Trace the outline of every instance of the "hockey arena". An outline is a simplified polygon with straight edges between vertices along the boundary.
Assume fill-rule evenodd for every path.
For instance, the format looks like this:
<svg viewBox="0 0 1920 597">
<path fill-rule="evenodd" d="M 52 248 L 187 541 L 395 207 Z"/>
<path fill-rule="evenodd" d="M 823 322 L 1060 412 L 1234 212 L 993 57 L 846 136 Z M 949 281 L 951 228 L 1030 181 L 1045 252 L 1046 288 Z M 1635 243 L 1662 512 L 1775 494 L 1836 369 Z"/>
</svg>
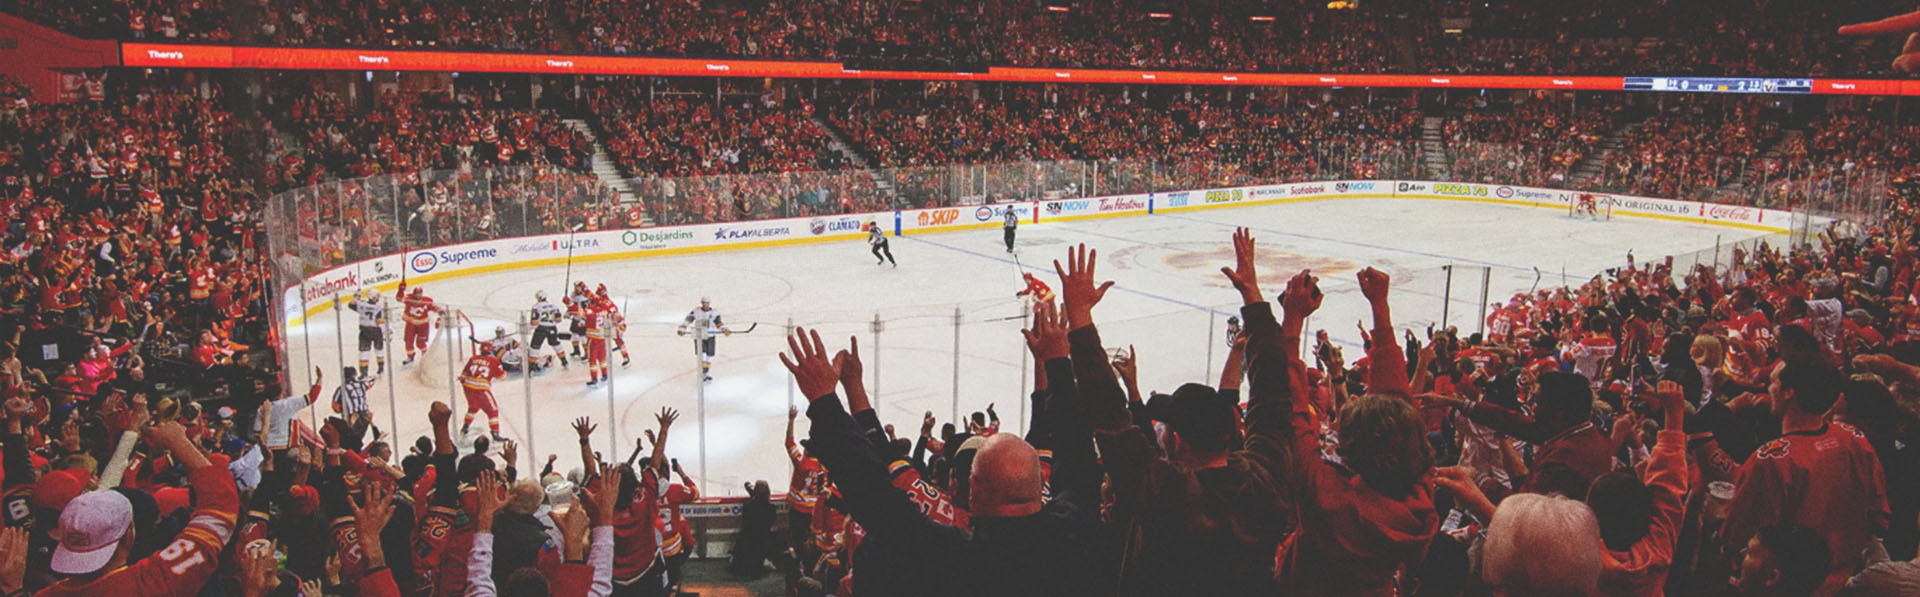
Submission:
<svg viewBox="0 0 1920 597">
<path fill-rule="evenodd" d="M 592 385 L 578 355 L 565 370 L 557 362 L 530 378 L 516 372 L 494 382 L 505 436 L 528 446 L 524 466 L 541 466 L 541 453 L 570 453 L 574 419 L 582 415 L 615 422 L 598 426 L 620 455 L 638 442 L 661 407 L 678 409 L 684 422 L 668 447 L 712 495 L 738 495 L 751 479 L 778 478 L 790 467 L 782 448 L 788 406 L 803 406 L 776 355 L 786 347 L 784 332 L 792 324 L 842 339 L 857 336 L 880 418 L 904 426 L 918 423 L 926 412 L 944 421 L 994 408 L 1010 427 L 1026 421 L 1033 368 L 1018 335 L 1026 310 L 1022 272 L 1053 279 L 1053 260 L 1080 242 L 1099 250 L 1101 274 L 1116 280 L 1116 292 L 1101 304 L 1112 320 L 1102 328 L 1109 346 L 1131 346 L 1157 366 L 1142 371 L 1142 388 L 1216 376 L 1229 318 L 1238 312 L 1232 289 L 1220 278 L 1216 267 L 1231 257 L 1218 240 L 1247 225 L 1266 248 L 1260 263 L 1274 285 L 1282 273 L 1311 268 L 1330 297 L 1311 323 L 1353 356 L 1362 353 L 1356 324 L 1367 316 L 1351 276 L 1361 268 L 1375 267 L 1392 274 L 1403 327 L 1454 326 L 1465 335 L 1482 331 L 1487 310 L 1517 293 L 1578 284 L 1626 265 L 1630 253 L 1640 268 L 1676 257 L 1676 271 L 1732 261 L 1735 250 L 1785 245 L 1807 219 L 1771 209 L 1706 216 L 1699 203 L 1606 197 L 1603 214 L 1573 213 L 1571 193 L 1499 185 L 1456 185 L 1465 198 L 1416 189 L 1395 198 L 1394 181 L 1333 182 L 1156 195 L 1154 214 L 1145 209 L 1146 196 L 1045 201 L 1013 205 L 1020 219 L 1033 221 L 1036 206 L 1042 222 L 1018 228 L 1015 251 L 1007 252 L 1001 227 L 1005 206 L 926 211 L 935 224 L 919 228 L 915 212 L 900 214 L 905 234 L 891 242 L 899 265 L 875 265 L 863 233 L 814 232 L 828 226 L 819 218 L 720 227 L 721 230 L 793 229 L 793 238 L 619 253 L 618 239 L 632 231 L 530 237 L 482 244 L 541 248 L 516 261 L 508 251 L 457 275 L 410 274 L 434 305 L 456 311 L 451 336 L 439 327 L 419 363 L 399 367 L 401 347 L 376 354 L 389 362 L 368 395 L 374 405 L 390 404 L 376 425 L 393 425 L 399 438 L 428 433 L 425 405 L 436 400 L 465 404 L 455 391 L 473 339 L 512 338 L 515 361 L 530 332 L 521 331 L 538 291 L 557 298 L 570 281 L 604 287 L 625 319 L 630 365 L 610 354 L 612 382 Z M 355 366 L 355 322 L 350 311 L 338 327 L 326 300 L 332 293 L 315 293 L 301 319 L 296 308 L 288 315 L 287 340 L 302 375 L 294 376 L 300 388 L 314 365 L 332 374 L 343 365 Z M 718 336 L 710 383 L 701 384 L 700 362 L 683 324 L 704 297 L 732 331 L 751 333 Z M 386 257 L 310 277 L 308 288 L 338 288 L 343 275 L 389 278 L 351 288 L 386 290 L 392 319 L 401 310 L 391 291 L 399 283 L 400 256 Z M 896 213 L 825 219 L 826 222 L 880 222 L 892 228 Z M 1084 214 L 1050 218 L 1047 211 L 1077 204 Z M 440 256 L 476 251 L 463 245 L 429 251 Z M 1162 288 L 1206 288 L 1207 292 L 1169 293 Z M 954 223 L 938 224 L 940 212 L 960 215 Z M 656 237 L 680 238 L 672 229 L 649 232 Z M 477 423 L 465 441 L 487 433 Z M 1163 207 L 1196 197 L 1194 205 Z M 711 226 L 696 233 L 717 238 Z"/>
</svg>

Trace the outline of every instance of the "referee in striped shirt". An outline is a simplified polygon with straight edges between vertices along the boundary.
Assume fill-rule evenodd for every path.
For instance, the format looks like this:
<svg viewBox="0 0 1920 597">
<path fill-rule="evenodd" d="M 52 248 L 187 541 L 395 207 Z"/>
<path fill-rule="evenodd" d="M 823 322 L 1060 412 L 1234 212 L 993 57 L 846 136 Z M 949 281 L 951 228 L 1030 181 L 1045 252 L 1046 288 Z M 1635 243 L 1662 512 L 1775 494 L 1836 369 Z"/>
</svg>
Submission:
<svg viewBox="0 0 1920 597">
<path fill-rule="evenodd" d="M 336 389 L 332 401 L 332 406 L 335 412 L 345 417 L 350 425 L 357 427 L 364 421 L 370 423 L 370 411 L 366 398 L 367 391 L 374 385 L 377 376 L 360 377 L 356 367 L 344 367 L 343 374 L 344 383 Z"/>
</svg>

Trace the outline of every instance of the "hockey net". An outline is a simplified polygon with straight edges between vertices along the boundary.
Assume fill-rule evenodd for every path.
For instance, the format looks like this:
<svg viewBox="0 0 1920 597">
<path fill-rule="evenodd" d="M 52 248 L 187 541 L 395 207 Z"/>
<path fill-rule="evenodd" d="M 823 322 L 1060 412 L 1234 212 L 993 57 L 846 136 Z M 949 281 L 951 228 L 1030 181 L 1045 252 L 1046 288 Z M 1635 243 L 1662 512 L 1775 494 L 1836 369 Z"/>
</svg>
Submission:
<svg viewBox="0 0 1920 597">
<path fill-rule="evenodd" d="M 1575 193 L 1569 203 L 1569 217 L 1576 218 L 1592 219 L 1598 221 L 1607 221 L 1611 219 L 1613 201 L 1610 196 L 1594 193 Z"/>
<path fill-rule="evenodd" d="M 436 325 L 429 337 L 428 346 L 405 374 L 410 376 L 424 388 L 444 389 L 456 384 L 457 368 L 463 366 L 473 353 L 472 342 L 467 339 L 471 334 L 471 322 L 459 310 L 452 310 L 444 321 L 450 321 L 451 325 Z"/>
</svg>

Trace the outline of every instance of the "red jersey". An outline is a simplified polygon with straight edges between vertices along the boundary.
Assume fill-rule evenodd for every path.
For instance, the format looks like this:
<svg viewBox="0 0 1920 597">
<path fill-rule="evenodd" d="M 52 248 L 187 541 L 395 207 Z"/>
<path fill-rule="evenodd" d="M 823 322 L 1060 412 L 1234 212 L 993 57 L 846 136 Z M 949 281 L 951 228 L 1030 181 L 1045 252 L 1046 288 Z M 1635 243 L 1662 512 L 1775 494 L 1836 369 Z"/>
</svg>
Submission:
<svg viewBox="0 0 1920 597">
<path fill-rule="evenodd" d="M 825 476 L 825 469 L 817 460 L 807 455 L 792 439 L 788 437 L 786 444 L 790 459 L 794 467 L 786 500 L 790 511 L 811 514 L 818 499 L 815 488 L 821 485 L 820 478 Z"/>
<path fill-rule="evenodd" d="M 403 316 L 405 323 L 411 326 L 429 324 L 434 310 L 434 303 L 432 299 L 423 295 L 409 296 L 403 299 Z"/>
<path fill-rule="evenodd" d="M 1885 528 L 1890 517 L 1882 468 L 1866 435 L 1843 423 L 1831 422 L 1818 429 L 1788 433 L 1759 447 L 1740 468 L 1735 482 L 1739 489 L 1729 506 L 1722 532 L 1732 546 L 1743 544 L 1763 525 L 1792 524 L 1816 529 L 1829 545 L 1850 546 L 1867 545 L 1878 529 Z M 1830 576 L 1819 595 L 1832 595 L 1864 564 L 1861 549 L 1834 549 Z"/>
<path fill-rule="evenodd" d="M 651 467 L 642 467 L 641 478 L 632 504 L 627 508 L 616 510 L 613 527 L 615 535 L 615 554 L 613 578 L 617 584 L 630 585 L 646 574 L 658 559 L 661 541 L 658 511 L 658 489 L 656 477 Z"/>
<path fill-rule="evenodd" d="M 1053 292 L 1048 285 L 1036 277 L 1027 277 L 1028 287 L 1017 295 L 1019 296 L 1030 296 L 1038 303 L 1049 303 L 1053 301 L 1055 297 Z"/>
<path fill-rule="evenodd" d="M 432 588 L 440 584 L 440 563 L 446 553 L 447 546 L 458 520 L 462 515 L 459 509 L 437 505 L 427 508 L 418 526 L 411 543 L 415 575 L 415 587 Z"/>
<path fill-rule="evenodd" d="M 223 545 L 233 536 L 240 505 L 236 486 L 227 468 L 228 460 L 224 455 L 209 456 L 210 464 L 191 471 L 189 477 L 198 501 L 191 522 L 161 551 L 90 581 L 63 580 L 36 593 L 40 597 L 119 595 L 196 595 L 217 570 Z"/>
<path fill-rule="evenodd" d="M 504 377 L 505 372 L 499 359 L 493 356 L 482 353 L 472 356 L 464 367 L 460 379 L 462 386 L 469 390 L 490 391 L 492 381 Z"/>
<path fill-rule="evenodd" d="M 894 486 L 907 494 L 910 498 L 930 520 L 943 525 L 967 531 L 970 524 L 968 513 L 955 507 L 950 497 L 942 490 L 922 478 L 918 470 L 906 460 L 896 460 L 889 467 L 889 473 Z"/>
<path fill-rule="evenodd" d="M 215 273 L 211 267 L 201 267 L 192 274 L 190 290 L 190 299 L 201 300 L 209 298 L 215 279 Z"/>
<path fill-rule="evenodd" d="M 699 492 L 696 485 L 676 483 L 669 486 L 660 500 L 661 551 L 664 556 L 672 557 L 691 550 L 693 546 L 693 538 L 689 527 L 681 511 L 681 506 L 699 499 Z"/>
<path fill-rule="evenodd" d="M 348 582 L 354 582 L 365 573 L 365 557 L 359 542 L 359 536 L 355 518 L 350 516 L 335 517 L 328 534 L 333 544 L 333 553 L 338 555 L 341 576 Z"/>
<path fill-rule="evenodd" d="M 602 308 L 588 306 L 584 311 L 584 319 L 587 338 L 595 340 L 604 340 L 607 335 L 603 327 L 609 319 L 609 311 Z"/>
</svg>

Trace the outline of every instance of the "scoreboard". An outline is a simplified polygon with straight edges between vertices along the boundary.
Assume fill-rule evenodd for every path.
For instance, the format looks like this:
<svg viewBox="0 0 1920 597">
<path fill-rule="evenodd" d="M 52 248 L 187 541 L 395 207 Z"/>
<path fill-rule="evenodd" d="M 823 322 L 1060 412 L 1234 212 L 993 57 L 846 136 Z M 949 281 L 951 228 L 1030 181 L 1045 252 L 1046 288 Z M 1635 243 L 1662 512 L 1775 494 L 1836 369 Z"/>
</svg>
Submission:
<svg viewBox="0 0 1920 597">
<path fill-rule="evenodd" d="M 1740 78 L 1718 77 L 1626 77 L 1624 89 L 1630 91 L 1685 92 L 1699 92 L 1787 94 L 1811 94 L 1814 81 L 1810 78 Z"/>
</svg>

